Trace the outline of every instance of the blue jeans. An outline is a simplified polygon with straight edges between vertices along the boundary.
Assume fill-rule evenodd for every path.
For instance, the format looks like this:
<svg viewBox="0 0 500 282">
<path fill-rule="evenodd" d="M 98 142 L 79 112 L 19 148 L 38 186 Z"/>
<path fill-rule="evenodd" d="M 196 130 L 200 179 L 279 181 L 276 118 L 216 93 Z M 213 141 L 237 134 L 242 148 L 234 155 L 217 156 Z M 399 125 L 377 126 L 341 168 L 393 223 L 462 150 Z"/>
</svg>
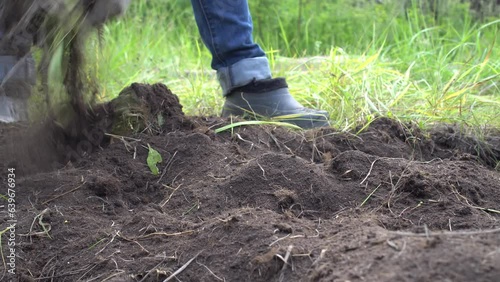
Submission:
<svg viewBox="0 0 500 282">
<path fill-rule="evenodd" d="M 267 79 L 271 78 L 271 73 L 268 60 L 263 51 L 253 40 L 252 34 L 253 28 L 252 19 L 250 14 L 247 0 L 191 0 L 198 28 L 203 41 L 212 54 L 212 68 L 217 71 L 217 76 L 223 91 L 223 95 L 227 95 L 233 89 L 247 84 L 254 80 Z"/>
</svg>

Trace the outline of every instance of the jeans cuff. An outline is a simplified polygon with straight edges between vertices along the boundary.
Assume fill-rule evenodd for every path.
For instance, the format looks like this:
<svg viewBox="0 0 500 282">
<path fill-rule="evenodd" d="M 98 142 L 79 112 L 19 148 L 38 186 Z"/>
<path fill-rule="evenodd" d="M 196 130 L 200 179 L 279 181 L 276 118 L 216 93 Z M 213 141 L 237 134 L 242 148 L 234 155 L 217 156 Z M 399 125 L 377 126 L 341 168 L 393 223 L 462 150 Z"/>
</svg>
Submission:
<svg viewBox="0 0 500 282">
<path fill-rule="evenodd" d="M 228 67 L 224 67 L 217 70 L 217 76 L 221 86 L 224 97 L 228 94 L 235 88 L 243 86 L 249 83 L 254 80 L 269 79 L 271 78 L 271 71 L 269 65 L 268 59 L 265 57 L 258 57 L 254 58 L 250 58 L 244 59 Z"/>
</svg>

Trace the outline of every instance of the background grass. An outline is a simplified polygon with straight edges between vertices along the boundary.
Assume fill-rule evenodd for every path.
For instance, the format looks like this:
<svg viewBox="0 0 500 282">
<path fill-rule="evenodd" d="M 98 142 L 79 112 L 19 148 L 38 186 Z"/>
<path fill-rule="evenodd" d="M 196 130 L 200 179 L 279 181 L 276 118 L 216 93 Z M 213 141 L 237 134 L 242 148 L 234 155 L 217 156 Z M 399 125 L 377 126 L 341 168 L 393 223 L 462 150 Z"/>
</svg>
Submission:
<svg viewBox="0 0 500 282">
<path fill-rule="evenodd" d="M 382 4 L 366 0 L 342 0 L 332 1 L 310 0 L 251 0 L 250 3 L 255 26 L 255 39 L 267 52 L 275 76 L 286 76 L 293 95 L 305 105 L 328 110 L 331 114 L 332 125 L 339 129 L 347 129 L 380 115 L 418 122 L 422 127 L 435 122 L 451 122 L 483 129 L 487 127 L 500 128 L 500 53 L 499 38 L 500 20 L 485 13 L 472 12 L 467 5 L 458 0 L 439 1 L 439 8 L 426 6 L 424 1 L 411 1 L 387 0 Z M 214 73 L 210 68 L 211 56 L 202 43 L 197 30 L 189 0 L 151 0 L 146 1 L 134 1 L 125 17 L 105 27 L 103 48 L 95 41 L 91 51 L 102 87 L 102 99 L 112 99 L 123 88 L 133 82 L 163 82 L 179 96 L 187 115 L 219 115 L 223 101 Z"/>
</svg>

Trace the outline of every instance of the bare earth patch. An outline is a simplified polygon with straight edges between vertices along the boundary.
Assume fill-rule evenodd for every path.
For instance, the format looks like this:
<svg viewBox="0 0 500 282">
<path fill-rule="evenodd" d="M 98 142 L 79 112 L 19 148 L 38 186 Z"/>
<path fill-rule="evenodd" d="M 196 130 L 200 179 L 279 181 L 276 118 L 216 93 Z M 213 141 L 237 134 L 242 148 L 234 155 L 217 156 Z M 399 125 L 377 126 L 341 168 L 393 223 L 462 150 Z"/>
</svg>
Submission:
<svg viewBox="0 0 500 282">
<path fill-rule="evenodd" d="M 245 127 L 218 134 L 212 131 L 230 122 L 219 118 L 185 117 L 175 96 L 163 85 L 135 85 L 131 87 L 148 106 L 155 120 L 162 120 L 129 137 L 105 134 L 110 128 L 108 116 L 114 113 L 112 107 L 99 112 L 95 120 L 81 125 L 89 134 L 70 134 L 59 131 L 27 130 L 26 126 L 0 125 L 1 183 L 6 183 L 8 167 L 15 166 L 17 174 L 17 276 L 4 276 L 5 281 L 146 281 L 496 281 L 500 275 L 500 173 L 495 167 L 500 156 L 499 136 L 489 136 L 483 141 L 461 135 L 450 126 L 428 132 L 387 119 L 378 119 L 358 135 L 338 132 L 329 128 L 300 132 L 271 127 Z M 159 175 L 153 176 L 147 165 L 148 144 L 163 156 Z M 4 212 L 2 231 L 6 226 L 7 217 Z M 47 132 L 59 133 L 46 138 Z"/>
</svg>

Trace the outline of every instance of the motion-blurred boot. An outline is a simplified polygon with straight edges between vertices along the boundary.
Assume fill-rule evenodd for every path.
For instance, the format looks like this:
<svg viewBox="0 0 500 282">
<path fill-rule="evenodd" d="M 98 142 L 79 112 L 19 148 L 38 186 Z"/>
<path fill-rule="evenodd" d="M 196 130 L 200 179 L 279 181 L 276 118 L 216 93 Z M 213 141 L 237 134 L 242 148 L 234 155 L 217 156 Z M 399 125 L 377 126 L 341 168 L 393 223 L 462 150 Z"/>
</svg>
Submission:
<svg viewBox="0 0 500 282">
<path fill-rule="evenodd" d="M 31 94 L 31 90 L 36 81 L 35 74 L 35 64 L 33 58 L 29 55 L 19 58 L 16 56 L 8 55 L 0 56 L 0 121 L 8 123 L 28 120 L 28 115 L 27 100 Z"/>
</svg>

